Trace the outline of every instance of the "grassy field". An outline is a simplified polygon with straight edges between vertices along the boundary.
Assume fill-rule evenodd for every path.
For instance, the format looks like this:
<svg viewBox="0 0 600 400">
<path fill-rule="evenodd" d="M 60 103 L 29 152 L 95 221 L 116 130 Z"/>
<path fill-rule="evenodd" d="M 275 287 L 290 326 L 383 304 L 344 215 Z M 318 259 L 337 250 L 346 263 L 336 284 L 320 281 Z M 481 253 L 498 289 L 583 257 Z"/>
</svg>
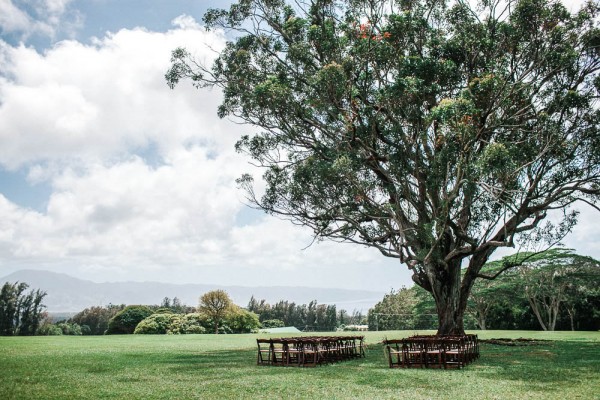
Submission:
<svg viewBox="0 0 600 400">
<path fill-rule="evenodd" d="M 600 399 L 600 332 L 537 332 L 497 331 L 477 332 L 481 338 L 530 338 L 551 340 L 540 345 L 516 347 L 482 344 L 480 359 L 463 370 L 389 369 L 380 342 L 383 338 L 401 338 L 414 332 L 367 332 L 367 358 L 313 368 L 260 367 L 255 365 L 255 335 L 108 336 L 82 337 L 0 337 L 0 399 L 248 399 L 252 398 L 279 399 L 293 398 L 304 399 L 562 399 Z"/>
</svg>

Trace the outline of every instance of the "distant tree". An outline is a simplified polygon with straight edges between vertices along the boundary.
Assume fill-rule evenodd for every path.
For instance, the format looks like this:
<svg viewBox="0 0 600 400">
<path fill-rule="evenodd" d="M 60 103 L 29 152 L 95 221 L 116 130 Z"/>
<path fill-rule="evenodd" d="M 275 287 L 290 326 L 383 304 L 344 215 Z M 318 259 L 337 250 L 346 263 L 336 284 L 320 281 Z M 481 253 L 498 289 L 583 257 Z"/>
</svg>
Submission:
<svg viewBox="0 0 600 400">
<path fill-rule="evenodd" d="M 536 255 L 531 255 L 519 268 L 520 285 L 526 296 L 533 312 L 543 330 L 554 331 L 558 320 L 561 307 L 567 305 L 567 310 L 571 309 L 571 304 L 575 304 L 583 292 L 579 289 L 589 283 L 596 287 L 600 286 L 600 263 L 592 258 L 575 254 L 569 249 L 552 249 Z M 571 324 L 574 327 L 573 320 Z"/>
<path fill-rule="evenodd" d="M 313 230 L 315 237 L 372 247 L 386 256 L 396 258 L 411 270 L 413 281 L 430 293 L 435 302 L 439 334 L 464 334 L 463 321 L 470 291 L 477 278 L 492 279 L 480 270 L 497 249 L 519 245 L 546 246 L 563 238 L 576 223 L 577 213 L 570 208 L 576 201 L 596 205 L 600 195 L 600 96 L 599 1 L 588 1 L 579 12 L 571 13 L 557 0 L 474 1 L 428 0 L 311 1 L 237 0 L 228 10 L 210 9 L 203 18 L 207 26 L 234 33 L 211 67 L 192 59 L 187 50 L 175 49 L 167 77 L 170 86 L 187 77 L 198 87 L 217 87 L 224 93 L 218 116 L 230 116 L 258 128 L 255 135 L 242 137 L 236 147 L 262 168 L 266 188 L 260 195 L 254 191 L 252 175 L 243 175 L 239 181 L 254 206 Z M 544 223 L 553 210 L 563 210 L 561 223 Z"/>
<path fill-rule="evenodd" d="M 219 325 L 228 313 L 231 312 L 233 304 L 227 293 L 223 290 L 214 290 L 201 295 L 198 310 L 212 319 L 214 324 L 214 333 L 219 334 Z"/>
<path fill-rule="evenodd" d="M 149 316 L 153 314 L 152 310 L 149 307 L 140 305 L 130 305 L 120 311 L 110 320 L 106 334 L 132 334 L 139 323 Z"/>
<path fill-rule="evenodd" d="M 60 329 L 61 329 L 63 335 L 81 336 L 83 334 L 82 329 L 80 325 L 76 323 L 63 321 L 56 324 L 56 326 Z"/>
<path fill-rule="evenodd" d="M 245 310 L 239 307 L 233 307 L 231 312 L 226 315 L 225 322 L 229 327 L 233 333 L 249 333 L 257 331 L 261 325 L 259 320 L 258 315 L 253 312 Z"/>
<path fill-rule="evenodd" d="M 369 311 L 368 317 L 370 330 L 397 330 L 410 329 L 414 327 L 413 316 L 417 300 L 415 291 L 403 287 L 396 291 L 393 290 L 386 294 L 383 299 L 372 307 Z"/>
<path fill-rule="evenodd" d="M 0 291 L 0 335 L 6 336 L 17 335 L 35 335 L 44 317 L 43 310 L 45 307 L 42 303 L 46 293 L 38 289 L 25 294 L 25 290 L 30 286 L 28 284 L 16 282 L 13 284 L 6 282 Z"/>
<path fill-rule="evenodd" d="M 276 328 L 283 327 L 285 326 L 284 322 L 278 319 L 269 319 L 271 320 L 266 320 L 262 322 L 262 327 L 265 328 Z"/>
<path fill-rule="evenodd" d="M 487 317 L 496 308 L 510 308 L 511 304 L 516 304 L 517 288 L 518 280 L 516 276 L 516 271 L 511 271 L 493 280 L 478 280 L 473 286 L 469 300 L 467 311 L 475 318 L 480 329 L 484 330 L 488 329 Z M 487 263 L 482 272 L 490 275 L 494 275 L 502 268 L 506 260 L 500 260 Z"/>
<path fill-rule="evenodd" d="M 185 306 L 177 296 L 172 299 L 168 298 L 170 297 L 166 297 L 161 301 L 160 307 L 166 309 L 170 310 L 171 313 L 178 314 L 183 314 L 187 313 L 194 312 L 193 307 Z"/>
<path fill-rule="evenodd" d="M 95 335 L 103 335 L 108 328 L 109 321 L 120 311 L 126 306 L 122 305 L 114 305 L 110 304 L 106 307 L 100 306 L 93 306 L 85 309 L 74 315 L 69 321 L 79 324 L 83 327 L 88 325 L 89 329 L 88 334 Z"/>
</svg>

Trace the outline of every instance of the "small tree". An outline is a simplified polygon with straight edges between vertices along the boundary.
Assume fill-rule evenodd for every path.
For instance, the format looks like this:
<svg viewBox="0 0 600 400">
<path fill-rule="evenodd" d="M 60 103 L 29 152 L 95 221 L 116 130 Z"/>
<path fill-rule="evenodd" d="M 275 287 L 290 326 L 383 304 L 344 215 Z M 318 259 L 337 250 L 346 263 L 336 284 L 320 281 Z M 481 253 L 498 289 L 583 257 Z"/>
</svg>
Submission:
<svg viewBox="0 0 600 400">
<path fill-rule="evenodd" d="M 223 290 L 214 290 L 206 293 L 200 297 L 199 311 L 211 318 L 214 322 L 214 330 L 215 334 L 218 334 L 219 325 L 228 313 L 232 311 L 233 304 L 227 293 Z"/>
</svg>

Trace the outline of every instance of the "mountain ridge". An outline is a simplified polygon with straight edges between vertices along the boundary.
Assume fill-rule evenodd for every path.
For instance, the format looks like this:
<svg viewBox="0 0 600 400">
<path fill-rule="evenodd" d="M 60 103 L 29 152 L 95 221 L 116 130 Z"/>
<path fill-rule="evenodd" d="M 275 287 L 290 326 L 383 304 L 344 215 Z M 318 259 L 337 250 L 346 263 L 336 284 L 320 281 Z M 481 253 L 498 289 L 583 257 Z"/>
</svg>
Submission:
<svg viewBox="0 0 600 400">
<path fill-rule="evenodd" d="M 299 304 L 306 304 L 315 299 L 321 304 L 335 304 L 339 308 L 351 312 L 356 309 L 365 312 L 383 297 L 384 292 L 331 288 L 318 288 L 290 286 L 260 286 L 254 287 L 188 283 L 180 284 L 152 281 L 98 282 L 77 278 L 67 274 L 41 270 L 23 269 L 0 278 L 0 285 L 6 282 L 25 282 L 33 289 L 40 289 L 47 292 L 44 302 L 49 312 L 77 312 L 89 307 L 111 304 L 160 304 L 164 297 L 178 297 L 184 304 L 195 306 L 200 296 L 207 291 L 221 289 L 227 291 L 234 303 L 244 307 L 253 295 L 259 301 L 263 299 L 272 304 L 281 300 L 285 300 Z"/>
</svg>

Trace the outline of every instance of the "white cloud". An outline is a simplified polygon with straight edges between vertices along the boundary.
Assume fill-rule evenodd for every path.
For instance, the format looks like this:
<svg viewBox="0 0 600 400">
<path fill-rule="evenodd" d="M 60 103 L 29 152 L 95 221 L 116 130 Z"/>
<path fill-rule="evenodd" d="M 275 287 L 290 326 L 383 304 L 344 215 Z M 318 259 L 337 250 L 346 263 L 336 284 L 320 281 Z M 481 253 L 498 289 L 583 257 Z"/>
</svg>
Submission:
<svg viewBox="0 0 600 400">
<path fill-rule="evenodd" d="M 27 13 L 26 13 L 13 4 L 11 0 L 0 0 L 0 30 L 7 33 L 10 32 L 21 32 L 29 30 L 32 26 L 33 22 Z"/>
<path fill-rule="evenodd" d="M 20 36 L 23 41 L 27 40 L 32 35 L 37 34 L 54 39 L 58 31 L 62 31 L 71 34 L 81 25 L 81 16 L 76 12 L 67 12 L 68 5 L 73 0 L 30 0 L 26 1 L 20 0 L 0 0 L 0 32 L 16 34 Z"/>
<path fill-rule="evenodd" d="M 199 58 L 209 61 L 215 54 L 202 44 L 209 43 L 216 49 L 223 45 L 224 39 L 215 33 L 198 30 L 175 30 L 163 34 L 136 29 L 124 30 L 95 41 L 93 45 L 84 45 L 75 41 L 64 41 L 42 54 L 26 46 L 12 47 L 5 43 L 0 48 L 5 78 L 0 83 L 0 163 L 9 168 L 16 168 L 28 163 L 71 158 L 89 159 L 104 158 L 154 143 L 163 151 L 187 141 L 194 143 L 203 142 L 217 147 L 233 140 L 220 132 L 223 125 L 216 117 L 215 106 L 220 102 L 217 91 L 201 93 L 184 85 L 172 92 L 166 85 L 164 75 L 169 65 L 170 52 L 177 46 L 185 45 L 197 54 Z"/>
</svg>

